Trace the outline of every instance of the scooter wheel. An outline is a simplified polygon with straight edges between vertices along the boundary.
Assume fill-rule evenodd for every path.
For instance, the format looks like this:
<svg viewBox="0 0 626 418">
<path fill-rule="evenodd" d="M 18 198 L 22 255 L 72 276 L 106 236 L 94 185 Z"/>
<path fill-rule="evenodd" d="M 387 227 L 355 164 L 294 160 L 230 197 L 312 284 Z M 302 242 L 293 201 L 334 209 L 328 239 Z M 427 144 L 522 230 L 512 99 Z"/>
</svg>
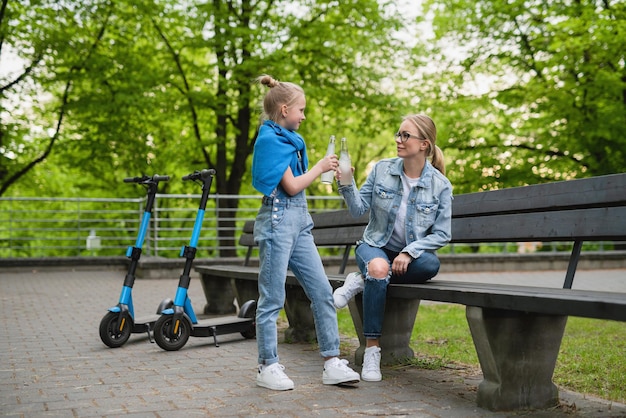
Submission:
<svg viewBox="0 0 626 418">
<path fill-rule="evenodd" d="M 129 315 L 125 314 L 120 315 L 120 313 L 108 312 L 102 319 L 100 323 L 99 330 L 100 338 L 104 344 L 111 348 L 116 348 L 120 347 L 128 341 L 133 327 L 132 320 Z"/>
<path fill-rule="evenodd" d="M 256 336 L 256 325 L 255 321 L 257 304 L 255 300 L 250 300 L 243 304 L 238 314 L 238 317 L 251 319 L 250 326 L 245 330 L 240 332 L 242 336 L 247 339 L 254 339 Z"/>
<path fill-rule="evenodd" d="M 191 331 L 191 324 L 187 318 L 183 316 L 176 325 L 173 315 L 163 315 L 155 322 L 154 329 L 154 339 L 161 348 L 167 351 L 176 351 L 183 347 L 189 339 Z"/>
</svg>

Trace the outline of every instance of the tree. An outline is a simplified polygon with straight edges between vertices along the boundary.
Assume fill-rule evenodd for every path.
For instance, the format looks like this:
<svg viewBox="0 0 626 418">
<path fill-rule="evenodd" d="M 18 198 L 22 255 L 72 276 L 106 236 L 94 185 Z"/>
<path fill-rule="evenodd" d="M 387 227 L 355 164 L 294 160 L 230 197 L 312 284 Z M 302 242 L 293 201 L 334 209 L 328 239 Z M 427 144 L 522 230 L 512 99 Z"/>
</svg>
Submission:
<svg viewBox="0 0 626 418">
<path fill-rule="evenodd" d="M 447 70 L 429 78 L 436 81 L 429 103 L 440 112 L 449 132 L 448 147 L 455 166 L 451 175 L 461 190 L 496 188 L 626 171 L 625 137 L 626 125 L 626 4 L 621 1 L 538 1 L 533 0 L 493 1 L 444 0 L 428 2 L 429 10 L 434 14 L 435 46 L 431 54 Z M 437 100 L 445 101 L 445 105 L 437 104 Z"/>
<path fill-rule="evenodd" d="M 81 13 L 90 12 L 83 2 L 76 2 L 70 7 L 59 7 L 53 2 L 34 1 L 14 2 L 3 0 L 0 10 L 0 57 L 4 62 L 7 55 L 13 53 L 24 63 L 23 69 L 6 74 L 0 82 L 0 109 L 3 123 L 0 129 L 0 195 L 36 166 L 48 158 L 60 136 L 70 102 L 74 75 L 84 69 L 84 63 L 88 62 L 95 48 L 102 38 L 108 15 L 103 16 L 102 25 L 95 27 L 79 25 Z M 82 31 L 81 43 L 72 43 Z"/>
<path fill-rule="evenodd" d="M 22 59 L 32 64 L 31 90 L 16 92 L 22 98 L 41 97 L 38 117 L 20 119 L 23 127 L 34 119 L 39 127 L 54 113 L 57 129 L 51 140 L 40 131 L 38 135 L 13 132 L 12 149 L 19 150 L 33 146 L 31 155 L 2 148 L 2 167 L 12 181 L 3 180 L 4 191 L 18 180 L 50 184 L 44 170 L 32 170 L 45 162 L 68 177 L 63 191 L 91 195 L 112 190 L 118 178 L 143 172 L 182 175 L 195 168 L 213 167 L 217 170 L 216 189 L 219 193 L 237 194 L 250 183 L 248 169 L 255 138 L 262 90 L 253 81 L 263 73 L 301 84 L 307 93 L 309 121 L 302 130 L 309 145 L 311 161 L 322 157 L 329 133 L 364 137 L 363 146 L 351 148 L 355 153 L 380 154 L 388 147 L 374 145 L 383 124 L 396 117 L 403 100 L 385 93 L 380 84 L 397 68 L 393 58 L 403 54 L 403 47 L 393 36 L 400 23 L 392 1 L 354 0 L 345 2 L 325 1 L 210 1 L 201 3 L 172 0 L 58 2 L 54 1 L 3 2 L 12 17 L 1 22 L 4 39 L 19 52 Z M 234 243 L 232 220 L 220 225 L 222 246 Z M 237 207 L 237 201 L 220 200 L 224 212 Z M 180 191 L 182 186 L 170 181 L 166 190 Z M 123 197 L 129 191 L 120 188 L 115 193 Z M 221 256 L 234 255 L 226 250 Z M 2 96 L 3 106 L 9 97 Z"/>
</svg>

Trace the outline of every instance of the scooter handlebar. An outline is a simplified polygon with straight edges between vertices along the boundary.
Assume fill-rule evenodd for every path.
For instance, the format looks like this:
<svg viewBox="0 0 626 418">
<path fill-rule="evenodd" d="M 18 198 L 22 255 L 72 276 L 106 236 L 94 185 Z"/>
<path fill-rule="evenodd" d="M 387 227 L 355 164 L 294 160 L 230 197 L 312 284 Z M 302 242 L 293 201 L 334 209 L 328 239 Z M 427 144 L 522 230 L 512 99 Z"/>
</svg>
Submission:
<svg viewBox="0 0 626 418">
<path fill-rule="evenodd" d="M 152 178 L 153 181 L 159 182 L 164 181 L 168 181 L 170 180 L 170 176 L 166 175 L 160 176 L 162 175 L 157 175 L 155 174 Z"/>
<path fill-rule="evenodd" d="M 216 170 L 212 169 L 205 169 L 198 171 L 194 171 L 194 172 L 184 176 L 182 178 L 183 181 L 192 180 L 205 179 L 209 177 L 213 176 L 216 174 Z"/>
<path fill-rule="evenodd" d="M 166 175 L 163 176 L 156 174 L 151 177 L 146 175 L 139 177 L 134 177 L 124 178 L 123 182 L 128 183 L 145 183 L 150 181 L 155 182 L 168 181 L 171 177 Z"/>
</svg>

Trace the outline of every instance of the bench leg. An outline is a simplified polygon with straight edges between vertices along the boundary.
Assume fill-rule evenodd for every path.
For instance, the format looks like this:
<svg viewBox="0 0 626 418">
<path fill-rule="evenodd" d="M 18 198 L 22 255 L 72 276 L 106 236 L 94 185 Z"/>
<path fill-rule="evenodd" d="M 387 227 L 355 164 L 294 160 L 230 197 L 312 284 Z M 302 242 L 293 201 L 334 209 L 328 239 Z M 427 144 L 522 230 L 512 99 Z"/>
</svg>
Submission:
<svg viewBox="0 0 626 418">
<path fill-rule="evenodd" d="M 231 314 L 237 311 L 234 304 L 235 296 L 232 287 L 230 279 L 222 277 L 217 277 L 205 274 L 201 274 L 200 279 L 207 302 L 203 310 L 204 314 Z"/>
<path fill-rule="evenodd" d="M 285 311 L 290 326 L 285 331 L 285 341 L 289 343 L 312 342 L 316 342 L 317 338 L 313 316 L 310 306 L 311 303 L 301 286 L 286 284 L 286 292 Z M 249 300 L 259 300 L 258 285 L 257 281 L 241 279 L 234 279 L 233 285 L 239 307 Z"/>
<path fill-rule="evenodd" d="M 480 308 L 467 306 L 466 315 L 484 377 L 478 388 L 477 399 L 477 406 L 493 411 L 545 409 L 558 405 L 559 399 L 558 388 L 551 382 L 568 316 L 547 315 L 523 312 Z"/>
<path fill-rule="evenodd" d="M 289 326 L 285 333 L 285 341 L 290 343 L 307 342 L 317 342 L 315 324 L 311 308 L 311 303 L 309 299 L 306 295 L 302 287 L 298 285 L 292 285 L 286 284 L 286 291 L 285 312 L 289 322 Z"/>
<path fill-rule="evenodd" d="M 408 358 L 414 358 L 414 351 L 410 348 L 409 344 L 420 302 L 420 300 L 410 299 L 401 299 L 388 297 L 386 302 L 385 315 L 383 323 L 383 331 L 380 339 L 381 353 L 381 365 L 390 365 L 402 363 Z M 356 351 L 355 356 L 355 363 L 362 366 L 365 348 L 365 339 L 363 335 L 363 313 L 362 294 L 357 294 L 349 303 L 349 307 L 355 329 L 359 338 L 360 346 Z"/>
<path fill-rule="evenodd" d="M 243 304 L 250 300 L 258 301 L 259 297 L 258 286 L 257 281 L 241 279 L 233 279 L 231 282 L 232 290 L 234 293 L 239 307 L 243 306 Z"/>
</svg>

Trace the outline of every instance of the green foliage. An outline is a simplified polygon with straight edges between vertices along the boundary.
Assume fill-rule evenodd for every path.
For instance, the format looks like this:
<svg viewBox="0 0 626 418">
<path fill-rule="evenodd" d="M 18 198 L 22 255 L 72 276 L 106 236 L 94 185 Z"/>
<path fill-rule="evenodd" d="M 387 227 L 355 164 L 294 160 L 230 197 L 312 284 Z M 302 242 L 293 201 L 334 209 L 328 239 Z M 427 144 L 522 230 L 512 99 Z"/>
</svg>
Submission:
<svg viewBox="0 0 626 418">
<path fill-rule="evenodd" d="M 626 171 L 626 157 L 623 152 L 626 121 L 626 5 L 620 1 L 561 2 L 557 1 L 485 1 L 446 0 L 427 2 L 434 15 L 435 38 L 430 49 L 443 73 L 430 76 L 435 114 L 445 129 L 449 160 L 452 164 L 450 175 L 458 193 Z"/>
<path fill-rule="evenodd" d="M 249 167 L 262 89 L 252 81 L 263 72 L 304 85 L 309 101 L 307 122 L 301 127 L 314 161 L 322 156 L 329 134 L 349 137 L 358 180 L 364 179 L 368 162 L 394 155 L 391 136 L 400 115 L 420 110 L 433 115 L 439 127 L 439 144 L 445 151 L 456 193 L 624 171 L 623 137 L 625 122 L 625 7 L 622 1 L 573 3 L 526 1 L 503 2 L 454 0 L 426 3 L 427 9 L 416 13 L 415 21 L 398 17 L 394 1 L 304 2 L 285 8 L 283 2 L 224 2 L 196 4 L 171 0 L 122 1 L 86 0 L 68 3 L 45 0 L 24 2 L 8 1 L 0 26 L 2 61 L 11 51 L 20 57 L 24 71 L 2 76 L 1 194 L 24 195 L 36 187 L 50 195 L 81 195 L 124 194 L 113 181 L 127 175 L 159 172 L 178 176 L 207 165 L 217 167 L 216 190 L 222 193 L 251 192 Z M 433 37 L 397 38 L 397 32 L 429 34 L 426 16 L 432 16 Z M 329 193 L 327 188 L 314 184 L 309 193 Z M 165 191 L 179 192 L 184 187 L 172 182 Z M 60 180 L 51 183 L 50 172 Z"/>
<path fill-rule="evenodd" d="M 3 125 L 0 131 L 0 195 L 45 194 L 49 196 L 125 196 L 130 192 L 120 185 L 120 178 L 144 174 L 168 174 L 176 179 L 196 169 L 211 167 L 217 171 L 213 189 L 220 194 L 256 193 L 251 186 L 249 169 L 264 90 L 254 80 L 263 73 L 303 85 L 309 99 L 308 116 L 301 133 L 307 138 L 312 165 L 323 155 L 329 133 L 350 137 L 355 161 L 376 159 L 387 146 L 370 146 L 388 120 L 397 97 L 385 93 L 381 86 L 395 68 L 393 57 L 409 53 L 393 35 L 401 25 L 393 2 L 372 0 L 296 2 L 239 1 L 193 3 L 174 0 L 85 0 L 71 3 L 47 0 L 32 2 L 7 1 L 6 15 L 0 16 L 1 44 L 17 52 L 23 66 L 22 71 L 0 78 Z M 174 181 L 164 184 L 161 192 L 185 193 L 186 186 Z M 226 239 L 232 239 L 229 221 L 219 226 Z M 311 188 L 311 193 L 329 193 L 328 189 L 317 184 Z M 237 200 L 219 209 L 227 211 L 237 208 Z"/>
<path fill-rule="evenodd" d="M 69 2 L 53 0 L 5 0 L 0 26 L 0 196 L 133 197 L 132 191 L 120 184 L 123 177 L 155 173 L 179 176 L 209 166 L 218 170 L 213 190 L 221 194 L 251 194 L 250 162 L 264 89 L 254 79 L 264 73 L 301 84 L 307 93 L 307 118 L 300 131 L 307 140 L 312 165 L 323 157 L 329 135 L 347 136 L 358 185 L 364 180 L 370 163 L 396 154 L 392 136 L 404 114 L 427 112 L 438 125 L 438 144 L 444 151 L 455 194 L 626 171 L 624 136 L 626 124 L 626 5 L 620 1 L 485 1 L 449 0 L 424 2 L 424 9 L 409 3 L 400 11 L 397 0 L 378 0 L 269 2 L 265 1 L 182 2 L 178 0 L 81 0 Z M 175 180 L 163 185 L 162 193 L 188 193 L 187 185 Z M 319 195 L 335 192 L 316 181 L 306 192 Z M 20 65 L 13 71 L 4 70 L 14 54 Z M 220 210 L 235 210 L 240 202 L 235 201 Z M 220 231 L 233 231 L 231 225 L 221 224 Z"/>
<path fill-rule="evenodd" d="M 391 58 L 401 51 L 401 44 L 389 36 L 400 26 L 392 3 L 363 0 L 348 2 L 304 2 L 284 7 L 284 2 L 211 2 L 196 4 L 171 0 L 58 2 L 42 0 L 32 4 L 10 1 L 1 25 L 4 44 L 18 51 L 23 64 L 35 70 L 18 74 L 24 77 L 14 86 L 3 80 L 6 90 L 1 103 L 14 105 L 14 97 L 30 98 L 39 104 L 39 115 L 5 118 L 16 127 L 3 130 L 2 163 L 4 189 L 32 177 L 52 194 L 95 196 L 113 190 L 122 192 L 115 181 L 124 176 L 159 173 L 180 176 L 195 169 L 211 166 L 218 171 L 215 188 L 219 193 L 252 193 L 248 171 L 263 90 L 253 82 L 262 73 L 302 84 L 310 99 L 309 106 L 310 123 L 304 124 L 303 133 L 310 141 L 312 161 L 323 156 L 322 147 L 330 132 L 347 136 L 356 132 L 369 138 L 379 134 L 378 111 L 396 99 L 380 92 L 380 84 L 393 68 Z M 69 187 L 51 188 L 42 166 L 55 166 Z M 164 191 L 179 192 L 183 186 L 170 182 Z M 44 132 L 53 130 L 55 125 L 60 126 L 52 141 Z M 74 166 L 82 169 L 82 176 L 74 176 Z M 29 107 L 26 101 L 15 106 Z M 21 194 L 21 186 L 12 195 Z"/>
</svg>

